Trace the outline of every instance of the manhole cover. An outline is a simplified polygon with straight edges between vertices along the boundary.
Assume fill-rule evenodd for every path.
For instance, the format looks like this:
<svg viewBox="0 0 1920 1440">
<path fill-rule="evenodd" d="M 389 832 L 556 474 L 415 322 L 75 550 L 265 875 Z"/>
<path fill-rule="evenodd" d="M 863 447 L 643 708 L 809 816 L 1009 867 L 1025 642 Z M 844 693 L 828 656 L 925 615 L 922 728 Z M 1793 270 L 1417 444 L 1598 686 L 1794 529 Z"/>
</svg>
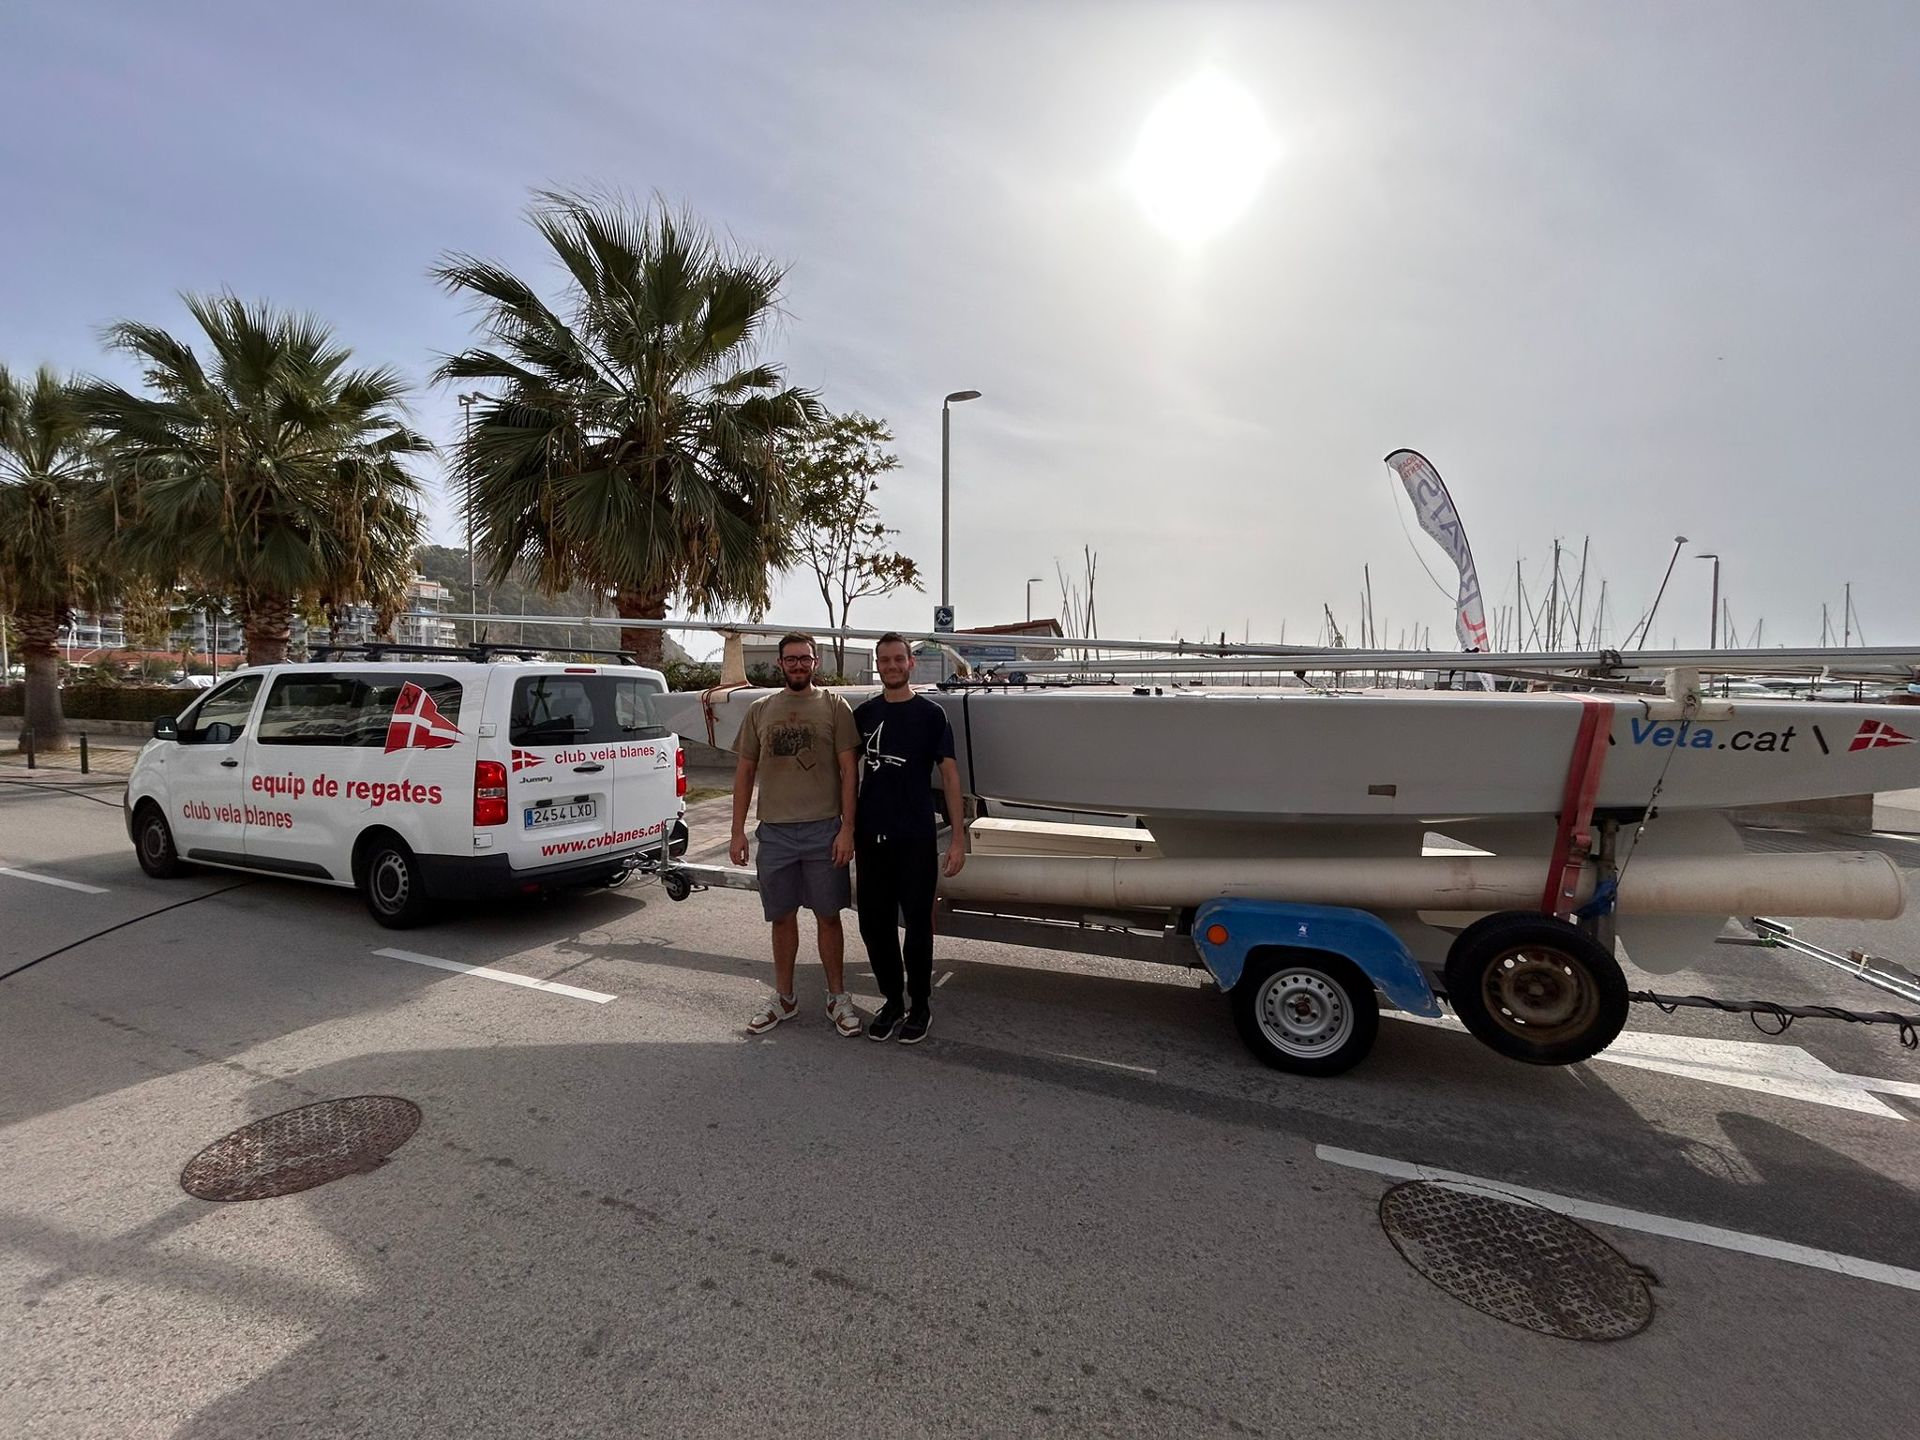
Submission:
<svg viewBox="0 0 1920 1440">
<path fill-rule="evenodd" d="M 246 1125 L 204 1148 L 183 1170 L 179 1181 L 188 1194 L 208 1201 L 248 1201 L 300 1192 L 348 1175 L 369 1170 L 413 1135 L 421 1123 L 421 1110 L 411 1102 L 395 1096 L 366 1095 L 326 1101 L 289 1110 Z"/>
<path fill-rule="evenodd" d="M 1513 1198 L 1424 1181 L 1410 1181 L 1393 1187 L 1380 1199 L 1380 1223 L 1403 1259 L 1438 1287 L 1472 1307 L 1511 1324 L 1557 1337 L 1595 1341 L 1622 1340 L 1648 1326 L 1654 1309 L 1645 1274 L 1586 1228 L 1550 1211 Z"/>
</svg>

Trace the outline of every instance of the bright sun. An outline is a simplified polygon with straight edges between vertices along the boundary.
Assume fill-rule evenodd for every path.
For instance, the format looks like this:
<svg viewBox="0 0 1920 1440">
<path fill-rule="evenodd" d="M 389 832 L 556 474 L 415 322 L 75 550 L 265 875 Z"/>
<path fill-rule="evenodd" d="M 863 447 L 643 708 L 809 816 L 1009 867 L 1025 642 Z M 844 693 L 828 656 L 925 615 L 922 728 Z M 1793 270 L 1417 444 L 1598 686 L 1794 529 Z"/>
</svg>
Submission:
<svg viewBox="0 0 1920 1440">
<path fill-rule="evenodd" d="M 1145 121 L 1126 173 L 1138 201 L 1154 224 L 1178 241 L 1195 245 L 1218 233 L 1249 209 L 1274 158 L 1274 140 L 1256 101 L 1243 87 L 1216 71 L 1201 72 L 1161 100 Z"/>
</svg>

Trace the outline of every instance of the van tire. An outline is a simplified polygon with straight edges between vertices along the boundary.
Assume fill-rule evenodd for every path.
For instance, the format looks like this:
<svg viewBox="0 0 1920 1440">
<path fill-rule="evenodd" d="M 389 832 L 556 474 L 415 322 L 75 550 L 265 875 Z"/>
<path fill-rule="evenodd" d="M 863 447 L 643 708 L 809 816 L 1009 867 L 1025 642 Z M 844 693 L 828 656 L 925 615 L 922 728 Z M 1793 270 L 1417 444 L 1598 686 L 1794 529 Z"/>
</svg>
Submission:
<svg viewBox="0 0 1920 1440">
<path fill-rule="evenodd" d="M 180 860 L 170 828 L 164 815 L 156 804 L 146 800 L 135 810 L 133 828 L 137 859 L 144 872 L 150 877 L 163 879 L 178 878 L 188 867 Z"/>
<path fill-rule="evenodd" d="M 418 861 L 404 842 L 389 834 L 382 834 L 364 843 L 359 870 L 360 887 L 370 913 L 382 927 L 396 929 L 412 928 L 428 918 L 432 905 Z"/>
</svg>

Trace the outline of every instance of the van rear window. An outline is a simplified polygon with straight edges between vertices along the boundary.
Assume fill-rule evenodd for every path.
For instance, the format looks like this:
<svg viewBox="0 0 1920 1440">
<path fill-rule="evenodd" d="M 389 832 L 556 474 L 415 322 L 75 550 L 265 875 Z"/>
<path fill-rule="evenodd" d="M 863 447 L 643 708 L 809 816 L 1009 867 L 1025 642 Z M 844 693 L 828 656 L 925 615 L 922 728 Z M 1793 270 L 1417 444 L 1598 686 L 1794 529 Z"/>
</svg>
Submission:
<svg viewBox="0 0 1920 1440">
<path fill-rule="evenodd" d="M 515 680 L 510 719 L 510 743 L 522 746 L 550 746 L 665 737 L 670 732 L 659 723 L 654 700 L 662 692 L 657 682 L 642 676 L 600 674 L 523 676 Z"/>
<path fill-rule="evenodd" d="M 449 726 L 458 727 L 463 688 L 459 681 L 436 674 L 366 674 L 302 671 L 280 675 L 270 688 L 256 732 L 261 744 L 384 749 L 395 706 L 404 687 L 410 683 L 421 688 Z"/>
</svg>

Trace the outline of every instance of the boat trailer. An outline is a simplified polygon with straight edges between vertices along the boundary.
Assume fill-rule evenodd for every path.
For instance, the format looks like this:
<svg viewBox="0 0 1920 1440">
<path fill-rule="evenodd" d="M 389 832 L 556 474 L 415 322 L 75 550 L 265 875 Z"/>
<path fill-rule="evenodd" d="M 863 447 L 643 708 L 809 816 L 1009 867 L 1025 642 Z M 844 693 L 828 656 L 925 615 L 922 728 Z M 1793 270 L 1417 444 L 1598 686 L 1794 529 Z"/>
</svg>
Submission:
<svg viewBox="0 0 1920 1440">
<path fill-rule="evenodd" d="M 1541 1066 L 1576 1063 L 1602 1051 L 1623 1029 L 1630 1004 L 1706 1008 L 1772 1020 L 1776 1034 L 1801 1017 L 1896 1024 L 1908 1049 L 1920 1044 L 1920 1015 L 1630 992 L 1600 914 L 1571 918 L 1518 909 L 1485 915 L 1454 934 L 1442 967 L 1424 966 L 1385 919 L 1363 908 L 1233 896 L 1160 911 L 1097 912 L 1077 907 L 957 901 L 943 895 L 935 901 L 936 932 L 949 937 L 1203 969 L 1228 1001 L 1234 1022 L 1250 1052 L 1275 1069 L 1312 1076 L 1338 1075 L 1364 1060 L 1376 1040 L 1382 1001 L 1409 1014 L 1438 1019 L 1444 999 L 1472 1035 L 1507 1057 Z M 1846 957 L 1799 940 L 1783 922 L 1756 917 L 1746 921 L 1752 934 L 1721 941 L 1804 954 L 1920 1006 L 1920 977 L 1860 951 Z M 646 864 L 676 903 L 706 889 L 758 890 L 755 872 L 729 865 L 688 863 L 661 853 Z"/>
</svg>

